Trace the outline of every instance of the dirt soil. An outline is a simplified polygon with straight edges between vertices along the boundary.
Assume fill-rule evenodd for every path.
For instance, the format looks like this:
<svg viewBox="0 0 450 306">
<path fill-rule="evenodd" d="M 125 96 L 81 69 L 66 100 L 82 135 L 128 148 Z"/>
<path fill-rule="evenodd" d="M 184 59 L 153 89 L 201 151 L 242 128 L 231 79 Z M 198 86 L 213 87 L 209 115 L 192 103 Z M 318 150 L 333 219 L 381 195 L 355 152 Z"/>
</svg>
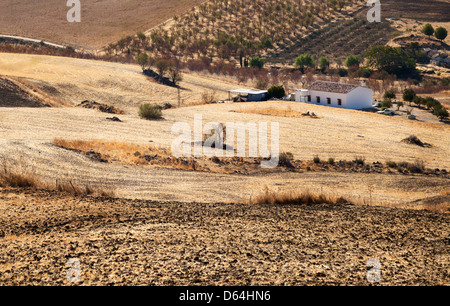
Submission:
<svg viewBox="0 0 450 306">
<path fill-rule="evenodd" d="M 0 285 L 68 285 L 67 275 L 69 268 L 66 264 L 71 257 L 80 261 L 81 285 L 368 285 L 366 263 L 371 258 L 379 259 L 381 267 L 381 285 L 450 285 L 449 266 L 449 215 L 430 212 L 363 206 L 344 205 L 282 206 L 239 204 L 161 202 L 76 196 L 43 191 L 2 189 L 0 193 Z"/>
</svg>

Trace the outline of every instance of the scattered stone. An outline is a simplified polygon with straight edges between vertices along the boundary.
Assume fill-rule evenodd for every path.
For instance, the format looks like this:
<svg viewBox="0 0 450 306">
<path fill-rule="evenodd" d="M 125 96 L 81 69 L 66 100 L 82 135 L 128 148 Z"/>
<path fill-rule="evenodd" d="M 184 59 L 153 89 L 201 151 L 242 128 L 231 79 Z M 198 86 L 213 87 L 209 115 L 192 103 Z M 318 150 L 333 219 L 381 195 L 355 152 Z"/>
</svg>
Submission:
<svg viewBox="0 0 450 306">
<path fill-rule="evenodd" d="M 95 101 L 93 101 L 85 100 L 78 105 L 78 107 L 82 107 L 85 108 L 98 110 L 102 112 L 114 114 L 123 114 L 123 112 L 117 108 L 113 107 L 115 106 L 111 106 L 104 104 L 99 103 Z"/>
<path fill-rule="evenodd" d="M 121 120 L 117 117 L 114 117 L 110 118 L 105 118 L 108 120 L 116 122 L 122 122 L 122 120 Z"/>
</svg>

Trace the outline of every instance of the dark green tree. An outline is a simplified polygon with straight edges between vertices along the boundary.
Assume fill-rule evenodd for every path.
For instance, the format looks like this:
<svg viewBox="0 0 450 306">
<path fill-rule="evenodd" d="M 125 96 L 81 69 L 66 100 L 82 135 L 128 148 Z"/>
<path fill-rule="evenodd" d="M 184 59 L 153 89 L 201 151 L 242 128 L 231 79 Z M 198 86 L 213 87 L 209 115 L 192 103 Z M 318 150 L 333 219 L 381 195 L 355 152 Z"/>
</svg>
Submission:
<svg viewBox="0 0 450 306">
<path fill-rule="evenodd" d="M 345 64 L 348 68 L 353 67 L 357 67 L 359 66 L 361 62 L 360 58 L 354 55 L 349 55 L 346 60 L 345 63 Z"/>
<path fill-rule="evenodd" d="M 383 97 L 385 99 L 391 101 L 396 98 L 396 95 L 394 91 L 390 90 L 388 91 L 386 91 Z"/>
<path fill-rule="evenodd" d="M 286 96 L 285 90 L 283 86 L 273 86 L 268 89 L 268 95 L 272 98 L 276 98 L 280 99 Z"/>
<path fill-rule="evenodd" d="M 319 63 L 319 67 L 323 73 L 330 65 L 330 63 L 328 59 L 322 56 L 321 58 L 320 56 Z"/>
<path fill-rule="evenodd" d="M 308 54 L 298 56 L 295 60 L 295 67 L 300 69 L 303 71 L 305 67 L 310 67 L 314 66 L 314 61 L 310 55 Z"/>
<path fill-rule="evenodd" d="M 412 101 L 413 102 L 416 95 L 415 91 L 412 89 L 408 88 L 404 90 L 403 95 L 403 100 L 410 103 L 410 105 Z"/>
<path fill-rule="evenodd" d="M 262 58 L 257 57 L 253 57 L 252 59 L 251 57 L 250 63 L 250 67 L 252 67 L 259 68 L 259 69 L 263 68 L 264 64 L 265 64 L 264 60 L 260 59 Z"/>
<path fill-rule="evenodd" d="M 430 37 L 430 36 L 434 34 L 434 29 L 431 24 L 427 23 L 424 27 L 423 26 L 422 33 Z"/>
<path fill-rule="evenodd" d="M 407 53 L 400 48 L 396 48 L 388 46 L 373 46 L 365 55 L 368 61 L 368 66 L 375 69 L 386 71 L 387 73 L 399 75 L 412 74 L 416 69 L 416 62 L 413 58 L 409 57 Z"/>
<path fill-rule="evenodd" d="M 440 27 L 435 30 L 434 34 L 437 39 L 442 41 L 447 37 L 448 33 L 446 29 L 442 27 Z"/>
</svg>

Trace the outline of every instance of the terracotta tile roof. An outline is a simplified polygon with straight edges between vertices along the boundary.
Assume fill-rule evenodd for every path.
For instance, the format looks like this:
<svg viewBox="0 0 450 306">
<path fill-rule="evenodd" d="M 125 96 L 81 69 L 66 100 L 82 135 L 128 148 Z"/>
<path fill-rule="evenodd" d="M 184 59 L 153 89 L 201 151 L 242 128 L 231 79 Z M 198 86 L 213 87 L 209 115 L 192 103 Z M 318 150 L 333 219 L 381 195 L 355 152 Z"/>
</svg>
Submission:
<svg viewBox="0 0 450 306">
<path fill-rule="evenodd" d="M 347 84 L 332 82 L 321 81 L 317 81 L 308 87 L 309 90 L 320 91 L 324 92 L 337 93 L 346 94 L 359 87 L 361 87 L 359 85 Z"/>
</svg>

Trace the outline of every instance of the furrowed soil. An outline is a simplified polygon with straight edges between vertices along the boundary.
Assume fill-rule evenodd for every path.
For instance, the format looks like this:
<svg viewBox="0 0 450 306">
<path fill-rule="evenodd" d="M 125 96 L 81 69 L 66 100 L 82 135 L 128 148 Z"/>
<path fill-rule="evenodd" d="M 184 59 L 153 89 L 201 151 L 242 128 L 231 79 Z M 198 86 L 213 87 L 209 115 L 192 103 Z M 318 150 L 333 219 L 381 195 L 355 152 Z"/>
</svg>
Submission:
<svg viewBox="0 0 450 306">
<path fill-rule="evenodd" d="M 202 0 L 170 0 L 166 1 L 148 0 L 132 0 L 88 1 L 82 1 L 81 8 L 81 22 L 71 23 L 67 21 L 67 14 L 71 7 L 66 7 L 66 1 L 50 0 L 40 2 L 28 0 L 10 2 L 12 1 L 0 0 L 0 24 L 1 34 L 7 34 L 33 38 L 90 50 L 94 50 L 105 46 L 129 35 L 134 35 L 139 31 L 143 32 L 162 23 L 176 15 L 182 14 L 204 1 Z"/>
<path fill-rule="evenodd" d="M 0 189 L 0 285 L 71 285 L 67 278 L 69 258 L 80 260 L 81 285 L 324 285 L 368 285 L 367 274 L 370 268 L 366 266 L 369 258 L 379 259 L 381 267 L 380 285 L 449 285 L 449 215 L 430 212 L 354 205 L 289 205 L 281 206 L 240 204 L 161 202 L 77 196 L 44 191 Z"/>
</svg>

